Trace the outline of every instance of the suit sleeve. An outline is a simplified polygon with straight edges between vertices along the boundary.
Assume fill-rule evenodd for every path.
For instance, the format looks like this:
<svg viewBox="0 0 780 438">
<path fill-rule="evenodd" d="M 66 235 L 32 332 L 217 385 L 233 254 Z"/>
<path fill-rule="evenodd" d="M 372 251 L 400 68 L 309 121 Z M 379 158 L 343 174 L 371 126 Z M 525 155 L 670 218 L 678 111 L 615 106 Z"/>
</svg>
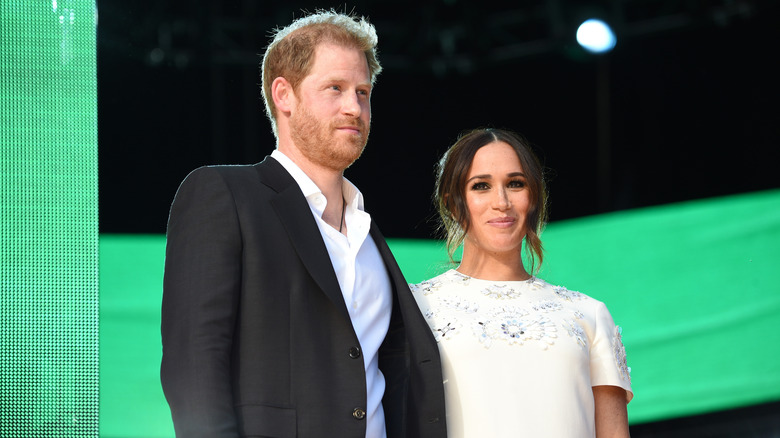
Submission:
<svg viewBox="0 0 780 438">
<path fill-rule="evenodd" d="M 163 352 L 161 370 L 162 387 L 170 407 L 177 437 L 238 437 L 233 403 L 231 379 L 231 354 L 241 282 L 241 238 L 238 218 L 234 200 L 226 183 L 217 169 L 205 167 L 195 170 L 184 180 L 177 193 L 171 208 L 168 226 L 161 320 L 161 328 Z"/>
</svg>

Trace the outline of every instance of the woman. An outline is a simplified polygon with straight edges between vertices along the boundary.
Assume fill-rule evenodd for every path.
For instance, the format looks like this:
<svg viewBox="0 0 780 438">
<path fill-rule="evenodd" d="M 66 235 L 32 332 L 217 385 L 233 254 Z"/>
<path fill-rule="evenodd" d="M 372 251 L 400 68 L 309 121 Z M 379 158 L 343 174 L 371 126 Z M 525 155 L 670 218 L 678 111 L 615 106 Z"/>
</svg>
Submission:
<svg viewBox="0 0 780 438">
<path fill-rule="evenodd" d="M 620 333 L 604 304 L 581 293 L 554 286 L 532 275 L 542 262 L 542 245 L 539 237 L 546 215 L 546 193 L 542 168 L 523 139 L 509 131 L 480 128 L 461 137 L 444 156 L 439 164 L 435 196 L 451 256 L 460 244 L 464 245 L 460 266 L 434 278 L 410 287 L 438 342 L 442 358 L 447 408 L 448 437 L 509 437 L 629 437 L 626 405 L 633 396 Z M 526 247 L 526 261 L 522 256 L 523 240 Z"/>
</svg>

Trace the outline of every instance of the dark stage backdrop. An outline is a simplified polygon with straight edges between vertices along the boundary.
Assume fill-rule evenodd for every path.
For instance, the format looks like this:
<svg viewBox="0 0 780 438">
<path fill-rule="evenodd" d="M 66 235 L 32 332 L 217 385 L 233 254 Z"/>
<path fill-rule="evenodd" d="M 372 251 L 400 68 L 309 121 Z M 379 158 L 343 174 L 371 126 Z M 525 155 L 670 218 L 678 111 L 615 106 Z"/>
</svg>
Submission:
<svg viewBox="0 0 780 438">
<path fill-rule="evenodd" d="M 367 150 L 346 175 L 365 193 L 367 207 L 389 237 L 431 238 L 434 227 L 429 223 L 434 162 L 462 131 L 479 126 L 507 127 L 527 135 L 549 169 L 552 221 L 611 211 L 780 187 L 772 152 L 780 142 L 780 111 L 777 104 L 780 70 L 773 53 L 780 34 L 778 2 L 757 0 L 694 2 L 648 0 L 496 2 L 457 1 L 401 2 L 357 1 L 345 6 L 371 18 L 378 30 L 380 59 L 385 65 L 372 98 L 373 127 Z M 258 66 L 271 30 L 316 7 L 346 7 L 340 2 L 259 2 L 251 0 L 194 5 L 190 2 L 101 0 L 98 46 L 101 232 L 164 233 L 168 210 L 178 184 L 192 169 L 205 164 L 257 163 L 275 147 L 260 99 Z M 619 42 L 612 53 L 593 57 L 578 48 L 573 38 L 578 22 L 592 12 L 613 22 Z"/>
</svg>

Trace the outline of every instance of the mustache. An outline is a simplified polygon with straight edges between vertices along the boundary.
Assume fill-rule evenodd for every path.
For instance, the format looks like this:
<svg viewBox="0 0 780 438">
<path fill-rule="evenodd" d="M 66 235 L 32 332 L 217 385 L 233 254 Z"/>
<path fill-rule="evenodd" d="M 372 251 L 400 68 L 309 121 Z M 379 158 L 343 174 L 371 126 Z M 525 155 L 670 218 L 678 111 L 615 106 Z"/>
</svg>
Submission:
<svg viewBox="0 0 780 438">
<path fill-rule="evenodd" d="M 339 119 L 332 123 L 332 127 L 346 127 L 359 129 L 362 133 L 367 128 L 367 124 L 363 120 L 359 118 L 345 118 L 343 119 Z"/>
</svg>

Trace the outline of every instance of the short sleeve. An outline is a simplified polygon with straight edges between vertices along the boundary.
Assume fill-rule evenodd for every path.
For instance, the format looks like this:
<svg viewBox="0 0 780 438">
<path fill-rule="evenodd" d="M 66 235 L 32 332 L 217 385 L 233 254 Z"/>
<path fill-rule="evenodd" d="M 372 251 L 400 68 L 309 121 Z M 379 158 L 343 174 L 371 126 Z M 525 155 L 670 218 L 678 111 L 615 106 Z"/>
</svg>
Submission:
<svg viewBox="0 0 780 438">
<path fill-rule="evenodd" d="M 615 386 L 623 388 L 626 392 L 628 403 L 633 397 L 633 392 L 631 386 L 630 369 L 627 364 L 625 348 L 622 342 L 622 329 L 614 323 L 613 319 L 606 306 L 600 301 L 596 309 L 595 322 L 595 333 L 590 352 L 591 386 Z"/>
</svg>

